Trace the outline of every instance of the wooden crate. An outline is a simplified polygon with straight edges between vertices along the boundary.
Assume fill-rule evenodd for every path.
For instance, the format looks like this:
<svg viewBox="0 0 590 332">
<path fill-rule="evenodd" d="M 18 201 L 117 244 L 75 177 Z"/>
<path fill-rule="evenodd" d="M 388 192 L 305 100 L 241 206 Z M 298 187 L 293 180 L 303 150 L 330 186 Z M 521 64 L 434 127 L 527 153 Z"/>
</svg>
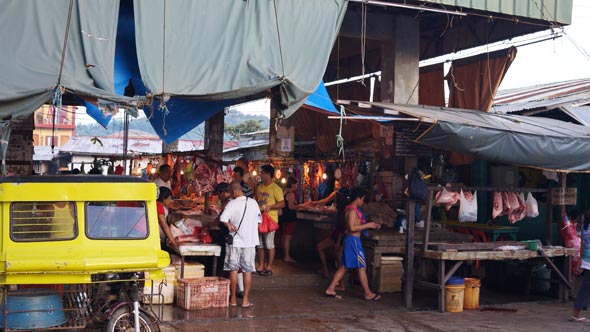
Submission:
<svg viewBox="0 0 590 332">
<path fill-rule="evenodd" d="M 223 308 L 228 307 L 229 301 L 229 291 L 230 281 L 227 279 L 219 277 L 202 277 L 204 278 L 184 279 L 178 279 L 178 287 L 176 287 L 176 305 L 185 310 L 216 308 Z"/>
<path fill-rule="evenodd" d="M 400 292 L 402 288 L 403 266 L 403 258 L 395 256 L 381 256 L 381 267 L 379 273 L 379 285 L 378 292 Z"/>
</svg>

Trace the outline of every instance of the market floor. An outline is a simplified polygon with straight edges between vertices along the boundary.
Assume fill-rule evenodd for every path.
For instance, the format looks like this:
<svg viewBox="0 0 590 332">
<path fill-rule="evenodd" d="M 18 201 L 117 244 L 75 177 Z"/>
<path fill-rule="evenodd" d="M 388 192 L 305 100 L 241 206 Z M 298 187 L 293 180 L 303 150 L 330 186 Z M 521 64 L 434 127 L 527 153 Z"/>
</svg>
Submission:
<svg viewBox="0 0 590 332">
<path fill-rule="evenodd" d="M 508 296 L 482 292 L 480 310 L 465 311 L 460 313 L 439 313 L 436 309 L 436 294 L 430 291 L 418 296 L 413 310 L 407 310 L 403 307 L 401 293 L 387 293 L 379 302 L 363 300 L 360 287 L 356 286 L 349 290 L 341 292 L 343 299 L 335 299 L 322 295 L 323 287 L 310 288 L 258 289 L 253 291 L 252 298 L 255 306 L 251 308 L 236 307 L 187 311 L 172 305 L 155 306 L 156 310 L 161 310 L 163 321 L 160 325 L 162 332 L 206 331 L 217 332 L 254 331 L 258 332 L 271 331 L 341 331 L 452 332 L 479 331 L 483 332 L 512 331 L 516 332 L 533 331 L 537 332 L 572 331 L 590 331 L 590 324 L 575 323 L 567 321 L 571 308 L 572 302 L 563 303 L 549 298 L 520 298 L 516 295 Z"/>
<path fill-rule="evenodd" d="M 567 320 L 572 304 L 550 300 L 481 306 L 483 310 L 465 311 L 461 313 L 440 313 L 435 310 L 406 310 L 400 306 L 401 294 L 385 294 L 382 300 L 378 302 L 363 300 L 359 291 L 343 292 L 343 299 L 338 300 L 324 296 L 317 290 L 291 288 L 287 290 L 269 290 L 255 291 L 252 300 L 256 303 L 254 307 L 245 309 L 238 307 L 234 308 L 184 311 L 172 310 L 176 316 L 171 320 L 165 321 L 161 324 L 162 332 L 190 331 L 213 331 L 217 332 L 254 331 L 260 332 L 269 331 L 388 331 L 419 332 L 512 331 L 516 332 L 525 331 L 590 331 L 590 324 L 572 323 Z"/>
</svg>

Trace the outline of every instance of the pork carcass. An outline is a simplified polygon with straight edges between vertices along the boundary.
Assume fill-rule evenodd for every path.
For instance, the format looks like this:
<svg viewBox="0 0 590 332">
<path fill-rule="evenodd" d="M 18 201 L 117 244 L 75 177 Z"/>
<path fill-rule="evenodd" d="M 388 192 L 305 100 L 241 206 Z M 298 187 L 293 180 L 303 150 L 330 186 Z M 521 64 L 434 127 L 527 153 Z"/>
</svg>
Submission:
<svg viewBox="0 0 590 332">
<path fill-rule="evenodd" d="M 435 200 L 436 204 L 440 205 L 444 205 L 446 211 L 449 211 L 451 207 L 455 204 L 456 204 L 460 197 L 459 193 L 442 189 L 444 190 L 438 192 L 435 197 Z"/>
<path fill-rule="evenodd" d="M 508 219 L 510 223 L 514 223 L 521 220 L 525 217 L 526 213 L 526 205 L 521 192 L 520 194 L 514 193 L 509 193 L 510 211 L 508 215 Z"/>
<path fill-rule="evenodd" d="M 494 192 L 493 195 L 493 205 L 492 218 L 494 219 L 499 216 L 503 215 L 503 204 L 502 193 L 500 192 Z"/>
</svg>

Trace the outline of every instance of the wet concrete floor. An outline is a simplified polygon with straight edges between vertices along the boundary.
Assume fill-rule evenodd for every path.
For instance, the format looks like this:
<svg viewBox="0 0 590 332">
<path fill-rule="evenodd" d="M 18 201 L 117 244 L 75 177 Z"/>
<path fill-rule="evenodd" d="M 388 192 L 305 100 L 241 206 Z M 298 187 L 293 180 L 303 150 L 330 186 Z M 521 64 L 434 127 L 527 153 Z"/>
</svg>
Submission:
<svg viewBox="0 0 590 332">
<path fill-rule="evenodd" d="M 172 308 L 172 317 L 166 317 L 161 326 L 163 332 L 188 331 L 234 332 L 238 331 L 280 331 L 284 332 L 297 331 L 378 331 L 431 332 L 446 331 L 450 332 L 479 331 L 537 331 L 590 331 L 590 324 L 572 323 L 567 320 L 571 307 L 571 302 L 562 303 L 554 300 L 481 305 L 483 310 L 472 310 L 459 313 L 440 313 L 433 308 L 417 308 L 413 310 L 407 310 L 400 305 L 401 294 L 385 294 L 380 302 L 366 301 L 361 298 L 360 289 L 342 293 L 344 298 L 339 300 L 322 296 L 320 290 L 291 288 L 286 290 L 256 290 L 251 300 L 256 302 L 253 308 L 234 308 L 182 311 Z"/>
</svg>

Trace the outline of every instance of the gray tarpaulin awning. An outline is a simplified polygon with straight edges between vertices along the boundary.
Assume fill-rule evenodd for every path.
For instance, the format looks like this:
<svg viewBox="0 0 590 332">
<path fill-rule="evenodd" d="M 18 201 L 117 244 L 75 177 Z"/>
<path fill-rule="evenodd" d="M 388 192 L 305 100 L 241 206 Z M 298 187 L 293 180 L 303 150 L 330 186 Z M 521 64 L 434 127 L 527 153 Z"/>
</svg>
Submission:
<svg viewBox="0 0 590 332">
<path fill-rule="evenodd" d="M 417 139 L 418 143 L 425 144 L 440 149 L 468 153 L 478 158 L 490 161 L 564 172 L 590 172 L 590 128 L 572 123 L 547 118 L 493 114 L 472 110 L 429 107 L 414 105 L 399 105 L 383 103 L 370 103 L 376 107 L 381 108 L 388 114 L 402 114 L 423 119 L 433 124 Z"/>
<path fill-rule="evenodd" d="M 150 0 L 134 0 L 133 5 L 136 55 L 142 82 L 149 94 L 183 98 L 190 100 L 209 101 L 228 100 L 249 96 L 274 87 L 280 87 L 282 109 L 287 117 L 291 115 L 318 86 L 325 71 L 330 53 L 347 8 L 347 0 L 286 0 L 276 1 L 260 0 L 240 1 L 228 0 L 206 1 L 180 0 L 172 1 Z M 52 1 L 38 0 L 16 1 L 0 0 L 0 32 L 2 43 L 0 64 L 0 117 L 31 114 L 38 107 L 52 98 L 58 82 L 69 92 L 76 95 L 103 99 L 121 104 L 132 104 L 132 100 L 114 92 L 114 68 L 120 0 L 82 1 L 56 0 Z"/>
</svg>

